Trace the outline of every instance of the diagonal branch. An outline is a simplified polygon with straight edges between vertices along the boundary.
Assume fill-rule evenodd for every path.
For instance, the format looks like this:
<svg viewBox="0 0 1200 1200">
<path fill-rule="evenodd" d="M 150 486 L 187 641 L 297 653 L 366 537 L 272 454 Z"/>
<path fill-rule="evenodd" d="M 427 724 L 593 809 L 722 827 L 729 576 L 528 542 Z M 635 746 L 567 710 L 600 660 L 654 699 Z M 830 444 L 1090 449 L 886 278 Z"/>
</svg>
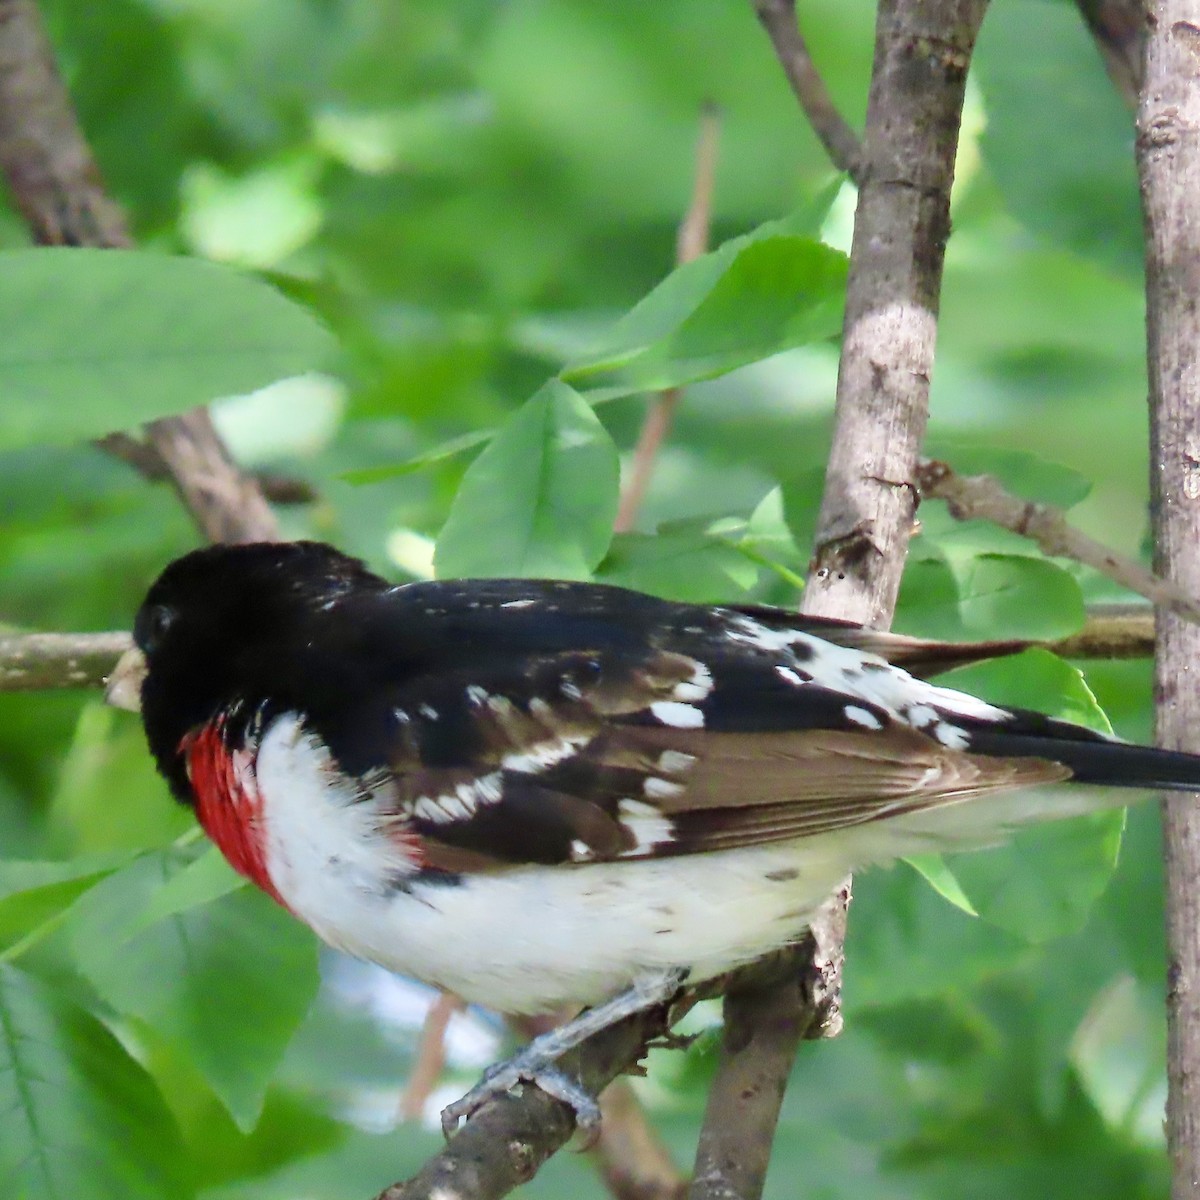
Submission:
<svg viewBox="0 0 1200 1200">
<path fill-rule="evenodd" d="M 0 165 L 13 198 L 38 244 L 126 248 L 132 244 L 122 212 L 105 192 L 100 173 L 79 125 L 34 0 L 0 0 Z M 212 426 L 205 409 L 155 422 L 148 428 L 151 445 L 171 475 L 176 489 L 201 530 L 212 540 L 272 540 L 279 536 L 276 520 L 256 483 L 235 466 Z"/>
<path fill-rule="evenodd" d="M 810 55 L 805 40 L 798 27 L 795 0 L 752 0 L 756 14 L 767 33 L 786 77 L 809 122 L 835 166 L 848 174 L 855 183 L 861 185 L 864 167 L 863 148 L 857 135 L 838 111 Z"/>
<path fill-rule="evenodd" d="M 676 264 L 681 265 L 704 255 L 708 243 L 717 159 L 717 142 L 720 126 L 720 112 L 713 106 L 706 106 L 701 115 L 692 195 L 688 209 L 679 227 L 676 246 Z M 672 387 L 659 392 L 645 418 L 631 461 L 629 477 L 623 490 L 614 524 L 614 532 L 627 532 L 632 529 L 651 477 L 659 450 L 669 430 L 675 410 L 682 396 L 682 388 Z"/>
<path fill-rule="evenodd" d="M 569 1140 L 575 1128 L 571 1108 L 535 1087 L 528 1087 L 519 1095 L 507 1094 L 489 1102 L 413 1178 L 385 1189 L 377 1200 L 496 1200 L 534 1176 L 543 1163 Z M 648 1042 L 667 1033 L 672 1015 L 663 1007 L 636 1014 L 606 1029 L 563 1058 L 562 1067 L 595 1095 L 645 1053 Z"/>
<path fill-rule="evenodd" d="M 1069 558 L 1089 567 L 1188 621 L 1200 623 L 1200 601 L 1186 593 L 1180 587 L 1070 526 L 1063 511 L 1051 505 L 1028 501 L 1012 495 L 994 477 L 986 475 L 960 476 L 945 461 L 921 460 L 914 478 L 922 497 L 944 499 L 951 514 L 958 520 L 984 519 L 1034 541 L 1046 555 Z"/>
</svg>

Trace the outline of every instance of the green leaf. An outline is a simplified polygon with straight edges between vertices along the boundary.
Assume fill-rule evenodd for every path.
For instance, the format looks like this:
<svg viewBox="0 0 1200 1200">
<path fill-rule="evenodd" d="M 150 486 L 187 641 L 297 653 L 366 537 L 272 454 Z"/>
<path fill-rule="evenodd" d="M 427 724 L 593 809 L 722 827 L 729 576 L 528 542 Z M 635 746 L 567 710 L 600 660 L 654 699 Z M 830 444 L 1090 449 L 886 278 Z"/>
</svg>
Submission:
<svg viewBox="0 0 1200 1200">
<path fill-rule="evenodd" d="M 980 918 L 1035 943 L 1079 929 L 1114 871 L 1126 814 L 1117 808 L 1021 831 L 1009 844 L 997 849 L 952 857 L 948 866 Z M 1011 657 L 974 665 L 945 674 L 938 682 L 973 693 L 996 704 L 1029 707 L 1110 734 L 1109 724 L 1079 670 L 1046 650 L 1035 648 Z"/>
<path fill-rule="evenodd" d="M 910 634 L 946 638 L 989 638 L 1024 637 L 1050 640 L 1068 635 L 1080 627 L 1085 617 L 1083 598 L 1077 581 L 1071 574 L 1045 559 L 1020 555 L 992 553 L 912 562 L 905 574 L 897 606 L 896 629 Z"/>
<path fill-rule="evenodd" d="M 1035 951 L 1027 942 L 944 901 L 915 870 L 898 867 L 867 871 L 855 876 L 853 914 L 847 934 L 844 994 L 851 1013 L 859 1006 L 892 1005 L 909 999 L 938 997 L 948 990 L 973 986 L 984 978 L 1028 960 Z"/>
<path fill-rule="evenodd" d="M 14 1200 L 183 1200 L 194 1193 L 180 1166 L 185 1160 L 178 1130 L 151 1079 L 98 1020 L 12 966 L 0 965 L 0 1112 L 4 1113 L 0 1150 L 0 1194 Z"/>
<path fill-rule="evenodd" d="M 334 347 L 332 336 L 312 314 L 260 280 L 209 262 L 134 251 L 45 248 L 0 253 L 0 446 L 85 440 L 202 404 L 221 396 L 251 391 L 279 379 L 327 364 Z"/>
<path fill-rule="evenodd" d="M 952 857 L 950 867 L 967 899 L 982 919 L 1036 944 L 1082 928 L 1098 896 L 1104 891 L 1116 865 L 1126 813 L 1120 808 L 1045 825 L 1016 834 L 1011 843 L 999 849 Z"/>
<path fill-rule="evenodd" d="M 130 854 L 104 856 L 94 855 L 63 861 L 0 860 L 0 947 L 8 947 L 66 911 L 79 897 L 118 867 L 130 861 Z"/>
<path fill-rule="evenodd" d="M 518 576 L 587 579 L 608 548 L 618 499 L 619 465 L 616 449 L 593 411 L 577 393 L 559 381 L 550 381 L 516 412 L 466 472 L 436 547 L 435 564 L 438 577 Z"/>
<path fill-rule="evenodd" d="M 1080 724 L 1105 734 L 1112 734 L 1111 725 L 1079 669 L 1046 649 L 1035 647 L 1018 654 L 958 668 L 939 677 L 938 684 L 971 693 L 997 705 L 1032 708 L 1057 718 Z"/>
<path fill-rule="evenodd" d="M 169 878 L 165 885 L 156 891 L 152 899 L 141 913 L 135 927 L 140 930 L 189 909 L 212 902 L 245 886 L 247 881 L 234 871 L 218 848 L 210 845 L 199 856 Z"/>
<path fill-rule="evenodd" d="M 597 572 L 598 580 L 647 592 L 673 600 L 703 603 L 713 603 L 729 599 L 731 590 L 746 591 L 758 579 L 758 569 L 737 547 L 720 537 L 712 537 L 696 530 L 653 534 L 621 534 L 614 538 L 608 555 Z"/>
<path fill-rule="evenodd" d="M 312 934 L 260 892 L 244 888 L 200 905 L 176 911 L 147 927 L 143 914 L 185 866 L 177 855 L 164 853 L 148 855 L 94 888 L 70 922 L 71 948 L 81 970 L 116 1011 L 139 1018 L 192 1059 L 243 1131 L 252 1128 L 260 1112 L 266 1088 L 317 989 L 316 945 Z"/>
<path fill-rule="evenodd" d="M 350 470 L 337 475 L 340 480 L 354 486 L 370 485 L 414 473 L 487 443 L 495 436 L 492 430 L 474 431 L 445 440 L 419 455 L 399 463 L 384 464 Z"/>
<path fill-rule="evenodd" d="M 589 355 L 569 365 L 562 377 L 573 383 L 603 384 L 619 378 L 621 387 L 603 389 L 607 398 L 624 391 L 659 389 L 710 378 L 793 347 L 835 335 L 840 327 L 846 269 L 845 257 L 821 243 L 793 235 L 742 238 L 679 268 L 615 325 L 611 337 Z"/>
<path fill-rule="evenodd" d="M 918 874 L 922 876 L 939 895 L 970 916 L 978 916 L 977 912 L 963 891 L 961 886 L 941 855 L 937 854 L 910 855 L 904 859 Z"/>
<path fill-rule="evenodd" d="M 1130 115 L 1110 81 L 1086 27 L 1069 6 L 1018 0 L 998 8 L 981 32 L 974 59 L 987 108 L 987 126 L 979 146 L 1011 212 L 1036 233 L 1141 280 L 1143 241 Z"/>
</svg>

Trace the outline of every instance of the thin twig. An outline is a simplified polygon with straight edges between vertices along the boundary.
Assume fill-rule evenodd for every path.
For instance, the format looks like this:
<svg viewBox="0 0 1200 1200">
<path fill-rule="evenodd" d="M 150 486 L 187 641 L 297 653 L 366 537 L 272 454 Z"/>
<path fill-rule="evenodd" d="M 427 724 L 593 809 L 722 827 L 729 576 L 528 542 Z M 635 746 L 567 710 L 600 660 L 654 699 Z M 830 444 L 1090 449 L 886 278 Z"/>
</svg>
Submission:
<svg viewBox="0 0 1200 1200">
<path fill-rule="evenodd" d="M 0 165 L 14 200 L 38 244 L 125 248 L 133 244 L 122 212 L 105 192 L 100 172 L 81 130 L 69 96 L 58 71 L 38 9 L 32 0 L 0 0 Z M 226 540 L 270 540 L 278 537 L 278 525 L 258 486 L 236 468 L 216 434 L 205 410 L 196 411 L 153 423 L 148 431 L 152 447 L 165 464 L 195 521 L 210 538 Z"/>
<path fill-rule="evenodd" d="M 1200 622 L 1200 602 L 1172 583 L 1070 526 L 1063 511 L 1053 506 L 1019 499 L 1006 490 L 999 481 L 990 475 L 960 476 L 945 461 L 921 460 L 914 478 L 922 497 L 944 499 L 952 516 L 960 520 L 983 519 L 1031 539 L 1049 556 L 1070 558 L 1098 571 L 1114 581 L 1191 622 Z"/>
<path fill-rule="evenodd" d="M 795 0 L 751 0 L 757 16 L 767 33 L 786 77 L 809 122 L 835 166 L 848 174 L 855 183 L 861 185 L 864 166 L 863 148 L 858 136 L 838 111 L 809 53 L 805 40 L 798 27 Z"/>
<path fill-rule="evenodd" d="M 1155 643 L 1155 620 L 1153 610 L 1140 605 L 1102 605 L 1089 610 L 1087 620 L 1077 633 L 1049 644 L 1045 647 L 1063 658 L 1085 660 L 1108 660 L 1146 658 L 1153 655 Z"/>
<path fill-rule="evenodd" d="M 420 1118 L 444 1067 L 446 1059 L 445 1040 L 447 1029 L 454 1014 L 463 1010 L 466 1004 L 457 996 L 443 991 L 435 1000 L 428 1010 L 423 1024 L 414 1065 L 408 1079 L 400 1105 L 400 1119 L 407 1121 Z"/>
<path fill-rule="evenodd" d="M 1200 80 L 1200 25 L 1194 0 L 1155 0 L 1147 5 L 1148 34 L 1144 79 L 1137 117 L 1137 151 L 1146 238 L 1146 293 L 1152 514 L 1156 570 L 1186 596 L 1200 595 L 1200 464 L 1196 436 L 1200 382 Z M 1192 795 L 1163 804 L 1167 955 L 1167 1096 L 1165 1130 L 1172 1171 L 1172 1200 L 1194 1200 L 1200 1193 L 1200 805 Z M 1200 752 L 1200 629 L 1179 619 L 1179 606 L 1160 607 L 1155 672 L 1156 726 L 1159 743 L 1173 749 Z"/>
<path fill-rule="evenodd" d="M 716 170 L 720 115 L 715 106 L 706 106 L 701 114 L 692 194 L 688 209 L 679 227 L 676 244 L 676 262 L 680 265 L 700 257 L 707 250 Z M 681 388 L 669 388 L 658 393 L 645 418 L 631 461 L 628 479 L 622 493 L 614 526 L 615 533 L 627 532 L 632 529 L 651 477 L 659 450 L 670 427 L 674 412 L 682 395 Z"/>
</svg>

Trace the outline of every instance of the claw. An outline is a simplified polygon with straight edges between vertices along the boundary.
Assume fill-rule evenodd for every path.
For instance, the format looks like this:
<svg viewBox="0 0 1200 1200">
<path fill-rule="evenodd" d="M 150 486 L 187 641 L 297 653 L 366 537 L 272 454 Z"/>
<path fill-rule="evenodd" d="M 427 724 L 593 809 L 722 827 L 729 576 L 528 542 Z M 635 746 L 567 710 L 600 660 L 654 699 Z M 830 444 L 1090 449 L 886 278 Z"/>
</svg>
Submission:
<svg viewBox="0 0 1200 1200">
<path fill-rule="evenodd" d="M 688 972 L 682 968 L 673 968 L 639 977 L 629 988 L 572 1020 L 539 1036 L 512 1058 L 489 1069 L 478 1084 L 459 1100 L 443 1109 L 441 1119 L 444 1136 L 451 1137 L 461 1122 L 468 1119 L 485 1104 L 525 1082 L 531 1082 L 570 1107 L 574 1113 L 577 1128 L 592 1144 L 598 1134 L 601 1117 L 599 1104 L 580 1084 L 554 1065 L 562 1055 L 619 1020 L 670 999 L 679 989 Z"/>
<path fill-rule="evenodd" d="M 578 1083 L 539 1054 L 529 1052 L 528 1048 L 509 1060 L 489 1068 L 478 1084 L 462 1097 L 442 1110 L 441 1121 L 444 1136 L 449 1140 L 461 1122 L 468 1120 L 489 1101 L 505 1094 L 519 1085 L 531 1082 L 572 1109 L 577 1129 L 591 1142 L 598 1136 L 601 1120 L 600 1108 L 596 1100 Z"/>
</svg>

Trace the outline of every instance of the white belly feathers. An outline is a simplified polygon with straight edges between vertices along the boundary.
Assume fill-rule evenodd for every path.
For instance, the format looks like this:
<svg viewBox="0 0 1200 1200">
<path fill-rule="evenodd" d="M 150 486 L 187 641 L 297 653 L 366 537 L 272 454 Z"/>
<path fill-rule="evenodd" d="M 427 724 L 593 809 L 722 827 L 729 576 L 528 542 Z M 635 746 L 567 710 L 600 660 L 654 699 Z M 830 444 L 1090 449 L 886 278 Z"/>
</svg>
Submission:
<svg viewBox="0 0 1200 1200">
<path fill-rule="evenodd" d="M 630 984 L 642 972 L 673 966 L 691 967 L 695 979 L 713 976 L 788 942 L 802 932 L 817 907 L 841 881 L 852 861 L 844 838 L 816 838 L 797 843 L 643 861 L 528 867 L 457 877 L 455 881 L 423 880 L 396 830 L 389 832 L 377 801 L 338 782 L 328 751 L 291 713 L 274 721 L 263 738 L 257 759 L 257 781 L 264 803 L 267 871 L 287 906 L 331 945 L 502 1011 L 531 1012 L 573 1003 L 593 1003 Z"/>
</svg>

